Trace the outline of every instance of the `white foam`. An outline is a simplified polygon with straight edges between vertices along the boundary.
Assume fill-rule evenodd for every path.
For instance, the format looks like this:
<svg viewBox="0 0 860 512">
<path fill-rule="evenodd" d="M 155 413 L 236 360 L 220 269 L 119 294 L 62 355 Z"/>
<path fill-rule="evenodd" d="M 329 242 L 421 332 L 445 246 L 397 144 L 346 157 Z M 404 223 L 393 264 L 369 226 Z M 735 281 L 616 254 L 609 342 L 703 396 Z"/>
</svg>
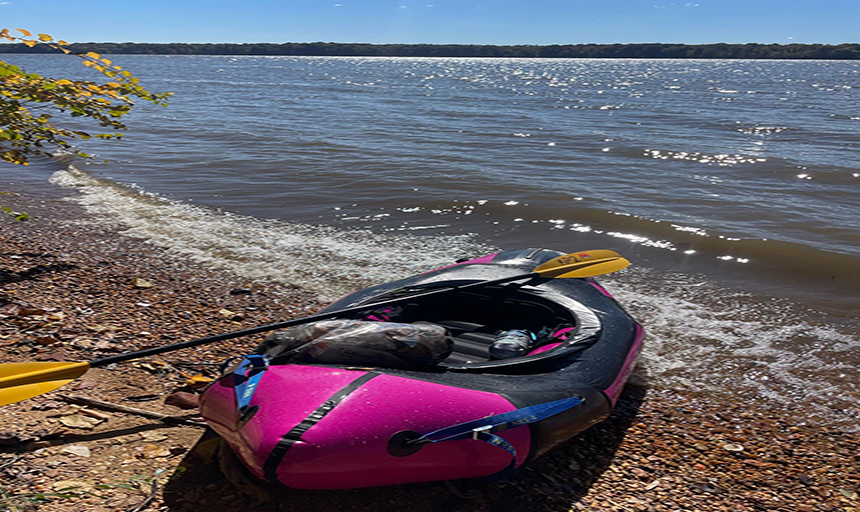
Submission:
<svg viewBox="0 0 860 512">
<path fill-rule="evenodd" d="M 855 377 L 856 369 L 849 361 L 860 361 L 860 339 L 840 331 L 837 324 L 822 324 L 815 312 L 806 311 L 787 301 L 753 296 L 720 288 L 695 276 L 679 275 L 657 277 L 645 269 L 626 272 L 625 278 L 607 277 L 605 283 L 617 298 L 646 328 L 648 335 L 642 357 L 638 378 L 656 386 L 722 395 L 745 401 L 761 400 L 803 411 L 809 416 L 852 427 L 860 423 L 860 410 L 857 406 L 860 384 Z"/>
<path fill-rule="evenodd" d="M 471 235 L 449 236 L 418 236 L 410 234 L 379 234 L 364 230 L 347 230 L 328 227 L 261 219 L 172 201 L 140 190 L 133 186 L 121 186 L 109 181 L 95 178 L 71 166 L 52 176 L 52 183 L 80 190 L 82 195 L 72 198 L 94 214 L 98 222 L 109 224 L 126 235 L 143 239 L 181 258 L 185 258 L 207 267 L 231 272 L 245 279 L 296 285 L 316 293 L 321 301 L 330 301 L 354 290 L 446 265 L 461 257 L 477 257 L 497 249 L 472 242 Z"/>
</svg>

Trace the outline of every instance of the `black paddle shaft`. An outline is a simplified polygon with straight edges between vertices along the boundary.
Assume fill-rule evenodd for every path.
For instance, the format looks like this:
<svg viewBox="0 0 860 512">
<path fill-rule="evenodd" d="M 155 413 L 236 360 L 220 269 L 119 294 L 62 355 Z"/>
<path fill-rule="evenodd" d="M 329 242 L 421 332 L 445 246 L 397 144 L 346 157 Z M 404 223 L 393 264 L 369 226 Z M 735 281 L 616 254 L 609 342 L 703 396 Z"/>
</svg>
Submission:
<svg viewBox="0 0 860 512">
<path fill-rule="evenodd" d="M 294 326 L 316 321 L 328 319 L 342 315 L 410 301 L 433 295 L 441 294 L 476 287 L 498 284 L 541 276 L 537 271 L 492 280 L 482 281 L 438 289 L 418 294 L 377 302 L 329 312 L 321 313 L 297 319 L 196 339 L 159 347 L 155 347 L 134 352 L 101 358 L 90 362 L 90 367 L 99 367 L 130 360 L 207 344 Z"/>
</svg>

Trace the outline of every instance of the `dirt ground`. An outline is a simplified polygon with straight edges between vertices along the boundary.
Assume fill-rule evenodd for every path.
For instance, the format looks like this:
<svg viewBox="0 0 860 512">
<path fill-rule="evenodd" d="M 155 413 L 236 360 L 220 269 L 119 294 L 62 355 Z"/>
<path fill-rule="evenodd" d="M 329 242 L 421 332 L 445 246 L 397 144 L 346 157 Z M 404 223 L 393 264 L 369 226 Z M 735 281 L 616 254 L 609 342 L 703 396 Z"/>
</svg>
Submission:
<svg viewBox="0 0 860 512">
<path fill-rule="evenodd" d="M 261 340 L 260 336 L 219 343 L 91 370 L 62 389 L 0 408 L 0 510 L 91 511 L 204 511 L 217 507 L 223 511 L 381 510 L 436 511 L 829 511 L 860 512 L 860 455 L 857 434 L 795 423 L 787 413 L 716 402 L 668 390 L 628 388 L 611 418 L 522 469 L 505 482 L 453 481 L 345 491 L 303 491 L 275 488 L 253 481 L 196 414 L 196 398 L 227 357 L 247 352 Z M 72 204 L 31 195 L 0 195 L 0 205 L 28 212 L 34 219 L 26 223 L 0 218 L 0 351 L 3 363 L 35 361 L 88 361 L 102 357 L 270 323 L 312 313 L 322 306 L 301 289 L 252 283 L 175 260 L 145 244 L 87 222 L 87 215 Z M 138 411 L 163 414 L 161 420 Z M 94 398 L 107 404 L 81 401 Z"/>
</svg>

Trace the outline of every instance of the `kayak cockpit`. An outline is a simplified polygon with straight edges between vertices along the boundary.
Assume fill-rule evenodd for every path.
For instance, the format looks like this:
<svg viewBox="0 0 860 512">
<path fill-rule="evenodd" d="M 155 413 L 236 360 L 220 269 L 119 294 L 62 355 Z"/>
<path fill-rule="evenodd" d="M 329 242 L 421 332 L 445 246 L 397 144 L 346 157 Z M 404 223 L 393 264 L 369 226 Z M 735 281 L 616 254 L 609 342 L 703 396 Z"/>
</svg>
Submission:
<svg viewBox="0 0 860 512">
<path fill-rule="evenodd" d="M 452 353 L 438 365 L 444 369 L 456 371 L 509 372 L 512 366 L 527 365 L 540 361 L 562 357 L 580 348 L 600 332 L 600 320 L 590 308 L 564 295 L 541 287 L 522 285 L 509 285 L 481 289 L 451 296 L 441 295 L 424 299 L 418 304 L 408 304 L 383 319 L 393 321 L 412 321 L 416 319 L 444 326 L 450 332 L 454 344 Z M 535 333 L 548 332 L 525 356 L 508 359 L 493 359 L 488 349 L 496 341 L 498 332 L 521 328 Z M 367 302 L 374 302 L 385 298 L 377 296 Z"/>
</svg>

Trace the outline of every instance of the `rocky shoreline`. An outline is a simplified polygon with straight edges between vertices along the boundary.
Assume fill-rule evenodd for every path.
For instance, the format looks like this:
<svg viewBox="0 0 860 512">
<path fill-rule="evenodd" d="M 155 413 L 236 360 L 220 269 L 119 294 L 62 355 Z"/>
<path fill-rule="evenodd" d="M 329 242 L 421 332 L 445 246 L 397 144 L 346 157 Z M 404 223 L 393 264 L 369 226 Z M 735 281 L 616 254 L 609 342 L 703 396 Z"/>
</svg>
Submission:
<svg viewBox="0 0 860 512">
<path fill-rule="evenodd" d="M 310 492 L 266 488 L 247 478 L 205 429 L 195 424 L 195 397 L 227 357 L 248 351 L 260 340 L 259 336 L 184 350 L 89 372 L 61 390 L 0 409 L 0 510 L 99 511 L 196 511 L 217 506 L 226 511 L 332 510 L 489 511 L 860 511 L 860 457 L 857 434 L 796 423 L 787 413 L 716 402 L 667 390 L 628 388 L 612 417 L 525 468 L 507 482 L 455 481 L 347 491 Z M 4 363 L 32 361 L 82 361 L 270 323 L 312 313 L 323 306 L 302 289 L 255 283 L 178 260 L 146 243 L 103 228 L 74 204 L 51 197 L 0 194 L 0 206 L 28 213 L 34 220 L 19 223 L 6 216 L 0 220 L 0 347 Z M 134 409 L 160 413 L 174 420 L 142 416 Z M 108 402 L 101 407 L 84 399 Z"/>
</svg>

